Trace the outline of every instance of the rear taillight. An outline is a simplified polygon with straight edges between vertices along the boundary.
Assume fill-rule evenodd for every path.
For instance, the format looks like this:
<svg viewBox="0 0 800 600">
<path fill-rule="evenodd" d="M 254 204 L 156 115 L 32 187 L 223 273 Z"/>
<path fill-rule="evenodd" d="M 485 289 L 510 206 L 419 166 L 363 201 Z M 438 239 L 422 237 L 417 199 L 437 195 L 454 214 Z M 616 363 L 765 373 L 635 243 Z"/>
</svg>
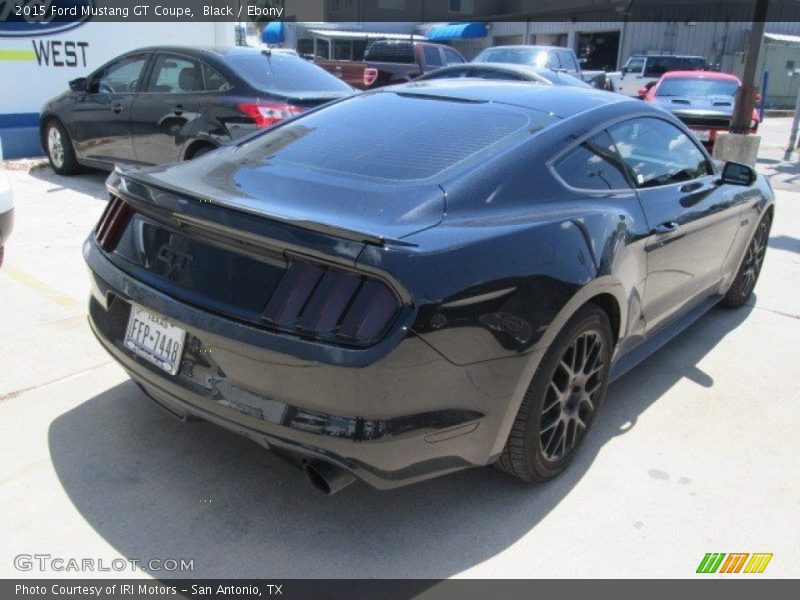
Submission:
<svg viewBox="0 0 800 600">
<path fill-rule="evenodd" d="M 95 229 L 95 235 L 98 243 L 102 249 L 108 252 L 114 249 L 121 235 L 128 223 L 133 213 L 129 205 L 123 199 L 116 197 L 112 197 L 105 209 Z"/>
<path fill-rule="evenodd" d="M 264 321 L 277 328 L 329 341 L 360 345 L 369 345 L 377 341 L 395 319 L 400 308 L 399 301 L 391 289 L 379 279 L 325 265 L 312 263 L 304 260 L 293 259 L 271 297 L 262 315 Z"/>
<path fill-rule="evenodd" d="M 363 83 L 365 87 L 371 86 L 376 80 L 378 76 L 378 69 L 369 67 L 364 69 L 363 76 Z"/>
<path fill-rule="evenodd" d="M 257 128 L 262 128 L 270 126 L 284 119 L 294 116 L 304 111 L 299 107 L 287 104 L 271 103 L 241 103 L 237 106 L 241 112 L 255 122 Z"/>
</svg>

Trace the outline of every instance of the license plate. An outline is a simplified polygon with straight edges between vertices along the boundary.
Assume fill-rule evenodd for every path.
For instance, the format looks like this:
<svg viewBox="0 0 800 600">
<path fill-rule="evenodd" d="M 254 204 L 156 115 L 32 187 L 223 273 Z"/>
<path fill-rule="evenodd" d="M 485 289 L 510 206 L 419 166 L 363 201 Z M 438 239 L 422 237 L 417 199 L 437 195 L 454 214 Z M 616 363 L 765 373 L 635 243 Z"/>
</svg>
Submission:
<svg viewBox="0 0 800 600">
<path fill-rule="evenodd" d="M 124 344 L 129 350 L 161 368 L 172 375 L 176 374 L 179 368 L 182 356 L 186 332 L 166 319 L 147 310 L 137 305 L 131 305 L 130 315 L 124 340 Z"/>
<path fill-rule="evenodd" d="M 711 134 L 710 130 L 693 130 L 695 135 L 700 142 L 706 142 L 710 140 L 710 136 Z"/>
</svg>

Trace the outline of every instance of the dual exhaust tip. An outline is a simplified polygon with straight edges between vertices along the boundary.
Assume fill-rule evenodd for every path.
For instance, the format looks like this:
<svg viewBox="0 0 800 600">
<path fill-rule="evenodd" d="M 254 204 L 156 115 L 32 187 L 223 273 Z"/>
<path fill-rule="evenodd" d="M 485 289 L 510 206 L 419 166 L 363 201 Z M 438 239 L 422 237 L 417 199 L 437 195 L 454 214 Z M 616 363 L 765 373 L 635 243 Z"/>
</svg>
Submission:
<svg viewBox="0 0 800 600">
<path fill-rule="evenodd" d="M 303 469 L 312 485 L 318 490 L 326 495 L 332 495 L 343 489 L 355 481 L 355 476 L 348 471 L 325 461 L 317 460 L 308 460 L 303 462 Z"/>
</svg>

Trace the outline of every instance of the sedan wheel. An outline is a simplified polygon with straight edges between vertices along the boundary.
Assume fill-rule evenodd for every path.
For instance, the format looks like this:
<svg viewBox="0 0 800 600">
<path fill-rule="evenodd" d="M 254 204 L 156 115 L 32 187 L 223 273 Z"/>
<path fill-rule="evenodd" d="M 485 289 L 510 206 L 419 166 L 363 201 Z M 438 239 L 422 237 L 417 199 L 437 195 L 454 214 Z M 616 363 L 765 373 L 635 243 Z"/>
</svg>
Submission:
<svg viewBox="0 0 800 600">
<path fill-rule="evenodd" d="M 569 320 L 553 342 L 543 358 L 523 399 L 505 447 L 498 461 L 499 468 L 525 481 L 542 482 L 557 476 L 568 466 L 585 440 L 605 396 L 608 380 L 613 341 L 609 318 L 598 305 L 589 302 Z"/>
<path fill-rule="evenodd" d="M 45 142 L 47 154 L 51 166 L 55 172 L 61 175 L 71 175 L 80 172 L 81 168 L 77 161 L 71 141 L 66 131 L 63 126 L 58 120 L 51 118 L 47 124 L 45 132 Z"/>
</svg>

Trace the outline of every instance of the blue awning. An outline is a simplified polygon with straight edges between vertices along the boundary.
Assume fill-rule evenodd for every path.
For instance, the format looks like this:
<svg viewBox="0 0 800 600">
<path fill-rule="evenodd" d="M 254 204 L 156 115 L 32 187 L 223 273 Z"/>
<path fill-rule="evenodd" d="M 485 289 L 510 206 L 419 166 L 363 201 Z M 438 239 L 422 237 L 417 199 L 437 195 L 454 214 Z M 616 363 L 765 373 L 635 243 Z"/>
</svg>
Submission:
<svg viewBox="0 0 800 600">
<path fill-rule="evenodd" d="M 266 44 L 270 45 L 283 43 L 284 39 L 284 24 L 280 21 L 274 21 L 269 23 L 263 31 L 262 36 L 262 41 Z"/>
<path fill-rule="evenodd" d="M 464 23 L 452 24 L 436 27 L 430 30 L 425 37 L 432 41 L 447 41 L 457 39 L 461 39 L 482 38 L 487 36 L 487 31 L 486 24 L 482 22 L 472 22 L 470 23 Z"/>
</svg>

